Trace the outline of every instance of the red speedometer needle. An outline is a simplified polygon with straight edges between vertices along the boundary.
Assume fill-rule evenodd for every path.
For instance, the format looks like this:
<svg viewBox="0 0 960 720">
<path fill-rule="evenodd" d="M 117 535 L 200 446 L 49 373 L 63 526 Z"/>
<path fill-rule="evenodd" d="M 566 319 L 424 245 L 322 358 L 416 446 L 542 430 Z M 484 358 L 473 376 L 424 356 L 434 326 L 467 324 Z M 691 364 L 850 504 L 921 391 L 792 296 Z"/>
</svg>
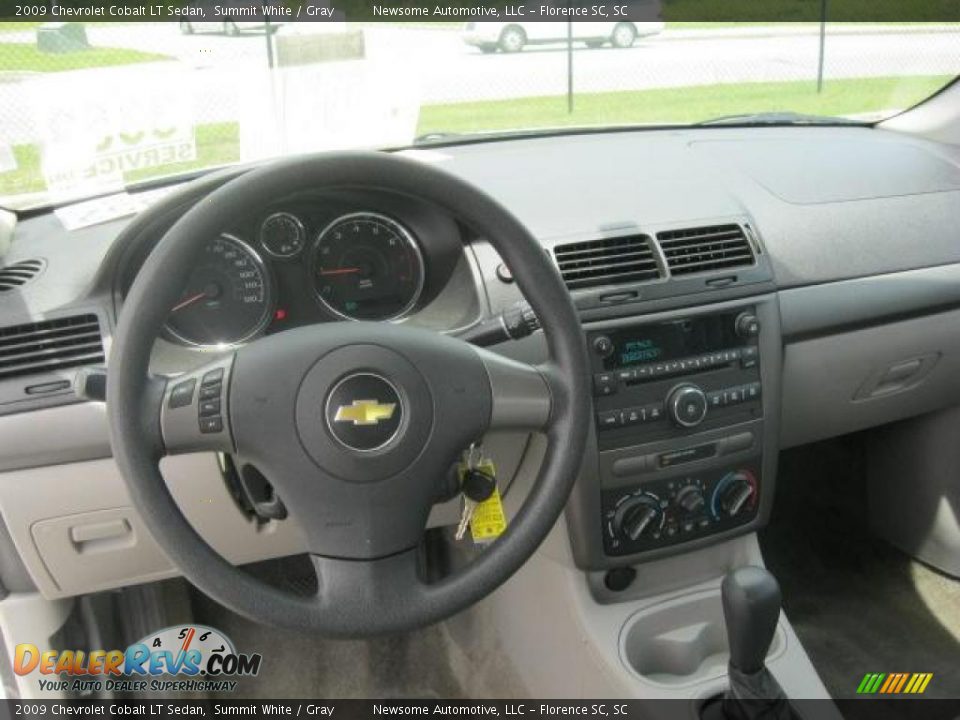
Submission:
<svg viewBox="0 0 960 720">
<path fill-rule="evenodd" d="M 362 272 L 360 268 L 352 267 L 347 268 L 342 268 L 330 270 L 320 270 L 319 273 L 321 276 L 336 275 L 340 275 L 356 273 Z"/>
<path fill-rule="evenodd" d="M 175 312 L 190 305 L 199 300 L 206 297 L 206 292 L 201 292 L 186 299 L 182 301 L 172 308 L 170 312 Z"/>
</svg>

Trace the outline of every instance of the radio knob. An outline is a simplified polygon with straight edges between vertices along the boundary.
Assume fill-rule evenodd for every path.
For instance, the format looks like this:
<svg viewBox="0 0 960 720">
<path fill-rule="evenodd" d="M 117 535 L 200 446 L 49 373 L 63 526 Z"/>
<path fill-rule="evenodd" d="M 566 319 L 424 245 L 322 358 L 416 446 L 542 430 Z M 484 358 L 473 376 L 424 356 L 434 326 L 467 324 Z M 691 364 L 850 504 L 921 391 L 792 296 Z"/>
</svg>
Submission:
<svg viewBox="0 0 960 720">
<path fill-rule="evenodd" d="M 700 424 L 706 416 L 708 404 L 705 394 L 698 386 L 691 383 L 686 383 L 675 388 L 669 395 L 666 403 L 668 412 L 672 420 L 679 426 L 687 428 L 694 427 Z"/>
<path fill-rule="evenodd" d="M 658 501 L 655 497 L 648 495 L 643 495 L 626 500 L 618 509 L 614 521 L 614 525 L 618 533 L 626 539 L 635 541 L 648 532 L 659 528 L 662 520 L 662 511 Z"/>
<path fill-rule="evenodd" d="M 760 328 L 759 320 L 756 315 L 751 312 L 743 312 L 738 315 L 735 321 L 735 331 L 737 335 L 742 338 L 750 338 L 755 337 L 759 334 Z"/>
<path fill-rule="evenodd" d="M 614 345 L 611 339 L 605 335 L 600 335 L 595 338 L 592 344 L 594 352 L 601 358 L 607 358 L 614 352 Z"/>
<path fill-rule="evenodd" d="M 685 486 L 678 494 L 676 500 L 677 504 L 688 514 L 693 514 L 703 510 L 705 503 L 705 499 L 703 493 L 699 488 L 692 486 Z"/>
<path fill-rule="evenodd" d="M 754 493 L 754 487 L 745 472 L 740 471 L 733 474 L 723 489 L 719 499 L 719 504 L 722 514 L 727 517 L 734 517 L 738 515 L 751 499 Z"/>
</svg>

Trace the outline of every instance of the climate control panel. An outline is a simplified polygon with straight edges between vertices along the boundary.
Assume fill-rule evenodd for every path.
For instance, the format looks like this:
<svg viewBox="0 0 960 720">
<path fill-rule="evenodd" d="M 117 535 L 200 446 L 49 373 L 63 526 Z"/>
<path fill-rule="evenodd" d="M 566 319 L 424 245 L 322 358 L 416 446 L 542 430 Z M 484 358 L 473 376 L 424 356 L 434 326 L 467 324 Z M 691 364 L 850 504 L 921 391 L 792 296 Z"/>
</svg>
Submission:
<svg viewBox="0 0 960 720">
<path fill-rule="evenodd" d="M 760 491 L 759 458 L 739 466 L 665 479 L 647 481 L 637 486 L 606 490 L 602 494 L 602 510 L 605 553 L 612 556 L 633 554 L 692 540 L 746 524 L 756 517 Z"/>
</svg>

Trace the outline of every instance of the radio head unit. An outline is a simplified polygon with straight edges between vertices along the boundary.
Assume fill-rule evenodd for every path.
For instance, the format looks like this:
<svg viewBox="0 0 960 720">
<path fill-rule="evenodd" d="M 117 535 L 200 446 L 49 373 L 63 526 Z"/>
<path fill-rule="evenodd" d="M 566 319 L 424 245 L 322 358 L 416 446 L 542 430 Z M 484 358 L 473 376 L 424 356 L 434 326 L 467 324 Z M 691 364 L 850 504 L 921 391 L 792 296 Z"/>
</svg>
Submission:
<svg viewBox="0 0 960 720">
<path fill-rule="evenodd" d="M 656 323 L 634 325 L 603 332 L 590 332 L 587 337 L 591 349 L 597 427 L 601 450 L 632 446 L 651 440 L 682 436 L 699 428 L 714 428 L 762 416 L 759 343 L 760 323 L 752 309 L 733 311 Z"/>
</svg>

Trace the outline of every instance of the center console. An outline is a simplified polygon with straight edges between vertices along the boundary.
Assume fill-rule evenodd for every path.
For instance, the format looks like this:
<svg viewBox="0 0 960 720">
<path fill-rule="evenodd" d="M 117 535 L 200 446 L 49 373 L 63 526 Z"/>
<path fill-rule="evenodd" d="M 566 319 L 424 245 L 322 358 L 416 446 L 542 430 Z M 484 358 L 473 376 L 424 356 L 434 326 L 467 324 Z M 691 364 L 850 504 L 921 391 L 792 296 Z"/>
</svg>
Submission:
<svg viewBox="0 0 960 720">
<path fill-rule="evenodd" d="M 585 339 L 591 360 L 594 397 L 594 442 L 568 513 L 575 557 L 583 568 L 604 568 L 679 552 L 755 529 L 767 519 L 775 469 L 775 428 L 778 412 L 774 401 L 779 395 L 779 315 L 774 297 L 765 297 L 704 308 L 585 325 Z"/>
</svg>

